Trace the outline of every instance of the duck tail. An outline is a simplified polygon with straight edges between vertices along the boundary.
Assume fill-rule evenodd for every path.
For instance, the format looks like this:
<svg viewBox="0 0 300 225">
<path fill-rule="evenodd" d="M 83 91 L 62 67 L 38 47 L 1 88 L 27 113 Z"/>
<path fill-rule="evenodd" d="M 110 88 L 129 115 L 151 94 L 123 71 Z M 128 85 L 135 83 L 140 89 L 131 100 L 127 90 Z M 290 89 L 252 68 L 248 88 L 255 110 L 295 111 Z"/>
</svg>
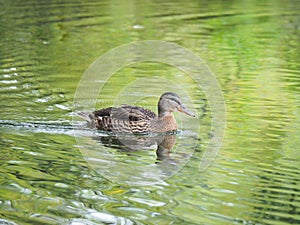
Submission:
<svg viewBox="0 0 300 225">
<path fill-rule="evenodd" d="M 91 114 L 87 112 L 78 112 L 77 115 L 82 118 L 86 120 L 88 122 L 92 122 Z"/>
</svg>

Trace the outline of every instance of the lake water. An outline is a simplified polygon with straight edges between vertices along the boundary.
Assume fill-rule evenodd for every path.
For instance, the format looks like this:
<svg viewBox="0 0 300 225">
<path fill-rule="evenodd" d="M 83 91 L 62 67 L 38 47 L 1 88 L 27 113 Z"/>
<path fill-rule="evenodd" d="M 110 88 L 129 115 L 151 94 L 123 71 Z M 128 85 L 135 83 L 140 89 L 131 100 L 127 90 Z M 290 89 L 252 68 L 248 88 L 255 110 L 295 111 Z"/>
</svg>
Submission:
<svg viewBox="0 0 300 225">
<path fill-rule="evenodd" d="M 2 0 L 0 15 L 0 92 L 1 100 L 0 123 L 1 142 L 0 177 L 0 224 L 201 224 L 205 225 L 242 224 L 300 224 L 300 43 L 300 1 L 75 1 L 14 1 Z M 175 112 L 179 128 L 179 133 L 163 136 L 114 136 L 89 129 L 83 120 L 75 116 L 77 111 L 126 104 L 139 105 L 157 112 L 157 99 L 165 91 L 177 92 L 186 104 L 197 116 L 193 118 Z M 162 62 L 166 58 L 188 64 L 191 60 L 187 53 L 175 51 L 174 56 L 162 47 L 144 51 L 128 51 L 118 54 L 106 61 L 99 57 L 125 44 L 145 40 L 155 40 L 175 44 L 203 60 L 203 68 L 211 68 L 198 75 L 190 75 L 184 69 Z M 138 60 L 119 69 L 105 78 L 102 74 L 114 67 L 119 60 L 145 55 L 161 56 L 161 61 Z M 92 71 L 95 65 L 89 66 L 98 58 L 106 71 Z M 91 73 L 96 77 L 90 84 L 84 83 L 83 75 Z M 216 136 L 219 141 L 216 145 L 210 145 Z M 217 78 L 212 83 L 206 77 Z"/>
</svg>

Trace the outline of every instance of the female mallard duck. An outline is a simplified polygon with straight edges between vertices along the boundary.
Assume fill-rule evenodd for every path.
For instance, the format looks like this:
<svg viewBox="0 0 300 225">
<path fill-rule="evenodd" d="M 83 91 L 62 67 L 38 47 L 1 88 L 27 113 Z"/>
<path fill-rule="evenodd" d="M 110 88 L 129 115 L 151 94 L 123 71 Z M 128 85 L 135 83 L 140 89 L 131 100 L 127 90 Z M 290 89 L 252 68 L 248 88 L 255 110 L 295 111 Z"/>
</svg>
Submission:
<svg viewBox="0 0 300 225">
<path fill-rule="evenodd" d="M 188 115 L 195 117 L 193 113 L 188 110 L 182 102 L 179 96 L 175 93 L 167 92 L 162 95 L 159 100 L 158 105 L 158 116 L 153 112 L 147 109 L 141 107 L 135 106 L 127 106 L 127 105 L 119 107 L 120 108 L 112 107 L 106 108 L 95 111 L 92 113 L 80 113 L 79 115 L 88 121 L 91 126 L 96 128 L 100 130 L 125 133 L 147 133 L 168 132 L 177 130 L 177 124 L 175 119 L 172 113 L 176 111 L 182 112 Z"/>
</svg>

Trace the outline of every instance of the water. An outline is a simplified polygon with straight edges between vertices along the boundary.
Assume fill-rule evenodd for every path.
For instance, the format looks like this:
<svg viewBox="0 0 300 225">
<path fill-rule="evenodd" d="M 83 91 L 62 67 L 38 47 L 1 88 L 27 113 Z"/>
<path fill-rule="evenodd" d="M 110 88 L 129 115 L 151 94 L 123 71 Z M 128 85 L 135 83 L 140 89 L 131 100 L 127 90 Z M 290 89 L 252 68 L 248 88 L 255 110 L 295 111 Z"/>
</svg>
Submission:
<svg viewBox="0 0 300 225">
<path fill-rule="evenodd" d="M 0 129 L 1 134 L 0 223 L 31 224 L 250 224 L 300 224 L 300 174 L 299 169 L 300 91 L 299 36 L 300 6 L 298 1 L 189 1 L 150 2 L 146 1 L 91 1 L 41 2 L 32 0 L 24 2 L 3 0 L 1 4 L 0 21 L 0 94 L 1 98 Z M 175 113 L 181 131 L 177 134 L 168 136 L 167 145 L 157 146 L 150 137 L 123 137 L 111 138 L 105 134 L 89 130 L 79 118 L 74 120 L 74 94 L 82 76 L 91 63 L 108 51 L 123 44 L 141 40 L 162 40 L 178 44 L 192 51 L 207 63 L 220 83 L 226 104 L 226 125 L 225 136 L 218 156 L 206 170 L 199 170 L 199 164 L 205 155 L 207 145 L 213 136 L 211 125 L 212 107 L 204 93 L 188 75 L 173 67 L 153 62 L 143 62 L 127 66 L 118 71 L 107 81 L 100 79 L 94 82 L 105 83 L 95 106 L 100 108 L 123 103 L 141 105 L 156 112 L 157 97 L 164 91 L 176 91 L 198 116 L 194 119 Z"/>
</svg>

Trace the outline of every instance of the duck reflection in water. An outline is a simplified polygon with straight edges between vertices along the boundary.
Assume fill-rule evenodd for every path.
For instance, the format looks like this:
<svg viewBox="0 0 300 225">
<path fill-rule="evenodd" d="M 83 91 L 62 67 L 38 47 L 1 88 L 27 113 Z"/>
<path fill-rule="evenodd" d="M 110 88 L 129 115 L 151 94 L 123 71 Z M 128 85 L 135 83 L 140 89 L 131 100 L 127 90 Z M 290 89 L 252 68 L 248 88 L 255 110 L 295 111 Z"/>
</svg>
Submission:
<svg viewBox="0 0 300 225">
<path fill-rule="evenodd" d="M 145 150 L 153 150 L 153 145 L 157 145 L 156 151 L 157 161 L 163 161 L 167 159 L 171 159 L 170 156 L 171 151 L 174 146 L 176 142 L 176 134 L 170 133 L 171 134 L 166 134 L 154 136 L 144 136 L 130 135 L 106 136 L 102 136 L 93 138 L 101 142 L 104 146 L 117 149 L 128 154 L 138 151 Z"/>
</svg>

